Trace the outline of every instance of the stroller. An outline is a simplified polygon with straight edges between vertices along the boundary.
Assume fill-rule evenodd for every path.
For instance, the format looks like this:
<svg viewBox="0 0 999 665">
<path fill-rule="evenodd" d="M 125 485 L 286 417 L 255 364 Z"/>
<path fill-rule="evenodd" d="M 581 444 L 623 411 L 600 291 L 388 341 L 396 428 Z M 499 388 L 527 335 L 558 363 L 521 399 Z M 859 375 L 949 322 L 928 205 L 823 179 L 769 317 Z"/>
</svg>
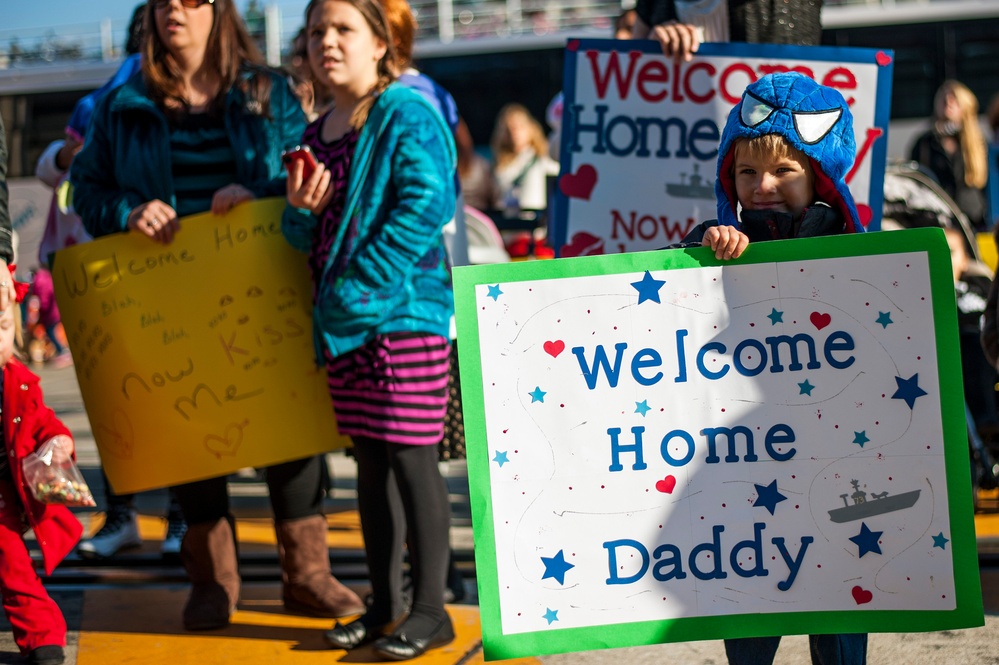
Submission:
<svg viewBox="0 0 999 665">
<path fill-rule="evenodd" d="M 993 277 L 991 269 L 982 261 L 974 230 L 966 216 L 933 179 L 914 162 L 889 163 L 885 173 L 882 229 L 887 230 L 938 226 L 957 229 L 960 233 L 969 265 L 962 276 L 962 282 L 984 286 L 985 292 Z M 999 444 L 999 413 L 995 386 L 999 377 L 984 355 L 979 341 L 977 316 L 973 313 L 963 315 L 960 335 L 961 341 L 962 373 L 965 390 L 965 415 L 967 423 L 972 479 L 976 489 L 995 489 L 999 475 L 996 455 Z M 959 319 L 964 308 L 963 298 L 959 298 Z M 973 494 L 977 511 L 979 498 L 977 490 Z"/>
</svg>

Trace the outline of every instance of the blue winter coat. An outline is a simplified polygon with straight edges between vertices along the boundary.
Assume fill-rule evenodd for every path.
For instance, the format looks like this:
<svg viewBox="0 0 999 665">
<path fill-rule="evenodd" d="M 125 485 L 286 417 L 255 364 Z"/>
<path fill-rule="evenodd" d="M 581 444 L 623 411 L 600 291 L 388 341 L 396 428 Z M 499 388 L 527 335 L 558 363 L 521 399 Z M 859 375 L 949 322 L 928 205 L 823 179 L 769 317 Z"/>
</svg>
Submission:
<svg viewBox="0 0 999 665">
<path fill-rule="evenodd" d="M 378 97 L 358 137 L 350 171 L 342 220 L 322 274 L 315 277 L 318 285 L 313 317 L 318 359 L 324 346 L 335 357 L 356 349 L 380 334 L 395 332 L 417 332 L 448 336 L 453 307 L 450 273 L 446 264 L 441 230 L 454 214 L 456 153 L 451 133 L 438 112 L 416 92 L 395 82 Z M 307 211 L 289 206 L 283 215 L 282 230 L 292 246 L 306 253 L 311 249 L 319 219 Z M 346 258 L 344 274 L 330 273 L 335 260 L 341 255 Z M 357 236 L 345 247 L 346 231 L 352 224 L 356 226 Z"/>
<path fill-rule="evenodd" d="M 73 161 L 71 178 L 74 188 L 73 205 L 88 232 L 97 237 L 126 230 L 126 222 L 131 209 L 156 198 L 176 208 L 171 162 L 169 127 L 165 116 L 148 95 L 141 72 L 102 99 L 95 108 L 85 146 Z M 258 198 L 285 194 L 285 181 L 280 156 L 283 151 L 297 144 L 306 124 L 305 114 L 284 78 L 268 70 L 256 68 L 243 73 L 245 78 L 255 75 L 271 77 L 272 82 L 268 118 L 251 112 L 248 101 L 238 86 L 229 91 L 224 104 L 224 120 L 236 162 L 237 183 L 247 188 Z"/>
</svg>

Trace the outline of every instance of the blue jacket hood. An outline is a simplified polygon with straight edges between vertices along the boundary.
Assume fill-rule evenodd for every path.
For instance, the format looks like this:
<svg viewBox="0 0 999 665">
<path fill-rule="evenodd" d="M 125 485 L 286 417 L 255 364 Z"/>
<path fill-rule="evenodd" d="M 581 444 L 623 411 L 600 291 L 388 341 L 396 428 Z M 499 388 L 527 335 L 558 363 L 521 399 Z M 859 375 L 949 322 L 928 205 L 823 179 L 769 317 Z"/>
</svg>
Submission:
<svg viewBox="0 0 999 665">
<path fill-rule="evenodd" d="M 795 72 L 768 74 L 747 87 L 740 101 L 729 114 L 720 143 L 715 189 L 719 224 L 739 226 L 737 211 L 738 200 L 733 173 L 733 143 L 739 138 L 753 138 L 769 134 L 780 135 L 809 158 L 815 177 L 816 198 L 836 209 L 845 221 L 844 232 L 863 232 L 856 205 L 845 179 L 855 159 L 856 151 L 852 115 L 846 102 L 837 90 L 819 84 L 809 77 Z"/>
</svg>

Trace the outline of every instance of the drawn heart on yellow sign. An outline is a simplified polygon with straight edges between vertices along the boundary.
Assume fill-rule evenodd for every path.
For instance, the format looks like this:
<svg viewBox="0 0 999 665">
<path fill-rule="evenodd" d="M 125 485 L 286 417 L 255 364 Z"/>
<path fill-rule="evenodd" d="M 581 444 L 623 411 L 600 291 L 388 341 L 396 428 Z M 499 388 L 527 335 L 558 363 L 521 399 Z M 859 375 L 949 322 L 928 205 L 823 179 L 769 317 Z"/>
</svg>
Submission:
<svg viewBox="0 0 999 665">
<path fill-rule="evenodd" d="M 98 431 L 100 435 L 101 451 L 102 455 L 108 454 L 114 457 L 124 460 L 131 460 L 133 456 L 134 430 L 129 418 L 122 410 L 115 410 L 113 417 L 112 425 L 98 425 Z"/>
<path fill-rule="evenodd" d="M 204 440 L 204 447 L 219 460 L 223 455 L 228 456 L 235 456 L 242 443 L 243 435 L 242 433 L 243 429 L 250 421 L 245 420 L 241 423 L 228 425 L 225 429 L 222 436 L 211 434 L 207 435 Z"/>
</svg>

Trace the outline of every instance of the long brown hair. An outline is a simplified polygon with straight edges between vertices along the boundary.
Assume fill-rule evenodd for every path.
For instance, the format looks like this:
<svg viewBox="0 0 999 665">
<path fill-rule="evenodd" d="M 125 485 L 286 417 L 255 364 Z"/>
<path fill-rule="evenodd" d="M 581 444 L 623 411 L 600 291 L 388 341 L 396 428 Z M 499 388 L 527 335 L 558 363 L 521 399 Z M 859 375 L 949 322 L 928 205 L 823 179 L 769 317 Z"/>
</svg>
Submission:
<svg viewBox="0 0 999 665">
<path fill-rule="evenodd" d="M 359 102 L 352 115 L 350 121 L 353 128 L 359 130 L 363 126 L 378 95 L 396 79 L 397 64 L 395 48 L 390 27 L 382 5 L 376 0 L 310 0 L 305 11 L 305 22 L 307 31 L 312 11 L 324 2 L 334 1 L 345 2 L 359 11 L 365 20 L 375 37 L 383 42 L 387 48 L 385 54 L 378 63 L 378 80 L 375 86 L 365 98 Z M 314 85 L 323 86 L 321 82 L 316 81 L 314 72 L 312 76 Z"/>
<path fill-rule="evenodd" d="M 209 106 L 209 113 L 217 114 L 221 112 L 226 96 L 233 87 L 240 87 L 247 96 L 246 110 L 258 115 L 269 116 L 269 102 L 271 87 L 271 78 L 263 74 L 265 63 L 263 56 L 249 35 L 234 5 L 234 0 L 213 0 L 214 19 L 205 54 L 205 65 L 219 78 L 219 89 Z M 170 115 L 185 114 L 189 106 L 182 94 L 180 73 L 167 48 L 161 41 L 155 23 L 155 2 L 147 2 L 145 10 L 142 71 L 151 98 Z M 247 80 L 239 75 L 248 69 L 255 72 Z"/>
</svg>

